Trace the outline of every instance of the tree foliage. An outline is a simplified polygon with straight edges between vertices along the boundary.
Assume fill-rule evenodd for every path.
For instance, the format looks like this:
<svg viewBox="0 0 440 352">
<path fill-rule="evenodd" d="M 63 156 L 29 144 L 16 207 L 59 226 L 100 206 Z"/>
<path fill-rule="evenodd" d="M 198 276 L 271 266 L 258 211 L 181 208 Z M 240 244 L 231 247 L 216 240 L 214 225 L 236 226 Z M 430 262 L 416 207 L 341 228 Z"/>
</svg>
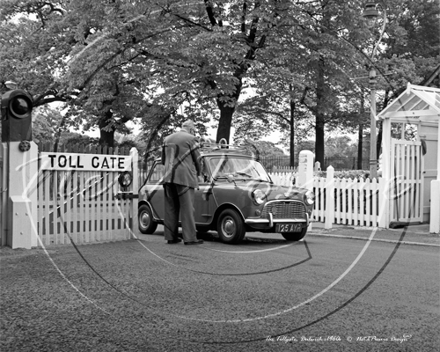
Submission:
<svg viewBox="0 0 440 352">
<path fill-rule="evenodd" d="M 388 24 L 376 56 L 371 55 L 380 35 L 380 25 L 369 29 L 361 16 L 365 1 L 318 0 L 314 1 L 268 0 L 183 1 L 171 0 L 96 1 L 82 0 L 3 0 L 0 12 L 0 84 L 12 79 L 33 95 L 36 107 L 56 101 L 66 104 L 67 110 L 60 127 L 74 126 L 89 129 L 98 125 L 101 132 L 101 144 L 113 145 L 115 132 L 130 133 L 125 124 L 132 119 L 141 123 L 147 150 L 187 118 L 195 119 L 202 134 L 209 119 L 218 120 L 217 139 L 229 139 L 231 126 L 235 127 L 239 138 L 249 135 L 260 137 L 274 130 L 287 132 L 292 150 L 293 135 L 302 139 L 311 128 L 315 133 L 315 151 L 318 161 L 325 156 L 325 132 L 343 126 L 352 130 L 368 121 L 367 108 L 368 79 L 357 79 L 368 74 L 365 66 L 376 66 L 380 75 L 378 87 L 382 93 L 378 103 L 384 107 L 407 82 L 417 83 L 438 64 L 439 40 L 430 34 L 439 31 L 439 5 L 433 0 L 414 1 L 388 0 L 386 4 Z"/>
</svg>

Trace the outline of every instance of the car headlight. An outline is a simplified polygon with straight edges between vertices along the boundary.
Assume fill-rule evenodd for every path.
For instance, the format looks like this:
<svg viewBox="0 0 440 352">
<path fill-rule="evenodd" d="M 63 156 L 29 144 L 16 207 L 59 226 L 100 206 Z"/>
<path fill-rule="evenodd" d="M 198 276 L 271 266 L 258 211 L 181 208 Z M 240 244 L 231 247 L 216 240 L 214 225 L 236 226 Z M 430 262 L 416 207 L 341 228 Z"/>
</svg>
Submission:
<svg viewBox="0 0 440 352">
<path fill-rule="evenodd" d="M 266 196 L 263 191 L 262 191 L 259 189 L 255 189 L 252 193 L 253 200 L 254 200 L 256 204 L 260 204 L 264 203 L 264 198 L 265 200 Z"/>
<path fill-rule="evenodd" d="M 304 200 L 306 204 L 310 205 L 314 204 L 315 200 L 315 196 L 313 192 L 309 190 L 309 191 L 306 192 L 304 196 Z"/>
</svg>

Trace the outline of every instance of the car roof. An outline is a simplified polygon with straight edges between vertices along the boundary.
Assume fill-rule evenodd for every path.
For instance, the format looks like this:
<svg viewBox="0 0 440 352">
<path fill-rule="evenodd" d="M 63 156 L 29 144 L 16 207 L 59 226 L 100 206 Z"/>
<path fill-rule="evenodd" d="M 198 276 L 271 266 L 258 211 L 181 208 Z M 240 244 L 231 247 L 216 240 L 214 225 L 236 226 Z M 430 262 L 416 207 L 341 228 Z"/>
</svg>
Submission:
<svg viewBox="0 0 440 352">
<path fill-rule="evenodd" d="M 258 150 L 257 153 L 257 158 L 249 149 L 244 146 L 236 146 L 224 144 L 210 143 L 201 143 L 200 148 L 200 153 L 204 156 L 220 156 L 226 154 L 232 156 L 245 157 L 254 159 L 258 158 Z"/>
<path fill-rule="evenodd" d="M 202 157 L 209 157 L 224 156 L 226 155 L 236 157 L 240 157 L 250 159 L 257 160 L 257 157 L 249 153 L 240 153 L 236 151 L 232 150 L 224 149 L 218 149 L 220 150 L 208 151 L 201 150 L 200 153 Z M 159 157 L 154 159 L 154 160 L 159 162 L 161 161 L 161 157 Z"/>
<path fill-rule="evenodd" d="M 254 156 L 248 152 L 241 152 L 234 150 L 223 149 L 213 150 L 208 150 L 208 151 L 201 149 L 200 152 L 202 156 L 222 156 L 226 155 L 231 156 L 243 157 L 255 159 L 255 156 Z"/>
<path fill-rule="evenodd" d="M 202 142 L 199 149 L 200 153 L 203 157 L 222 156 L 226 155 L 231 156 L 242 157 L 259 161 L 259 151 L 254 145 L 249 145 L 255 149 L 255 153 L 250 150 L 249 146 L 238 146 L 230 145 L 222 143 L 210 143 Z M 161 161 L 161 157 L 157 157 L 153 159 L 159 162 Z"/>
</svg>

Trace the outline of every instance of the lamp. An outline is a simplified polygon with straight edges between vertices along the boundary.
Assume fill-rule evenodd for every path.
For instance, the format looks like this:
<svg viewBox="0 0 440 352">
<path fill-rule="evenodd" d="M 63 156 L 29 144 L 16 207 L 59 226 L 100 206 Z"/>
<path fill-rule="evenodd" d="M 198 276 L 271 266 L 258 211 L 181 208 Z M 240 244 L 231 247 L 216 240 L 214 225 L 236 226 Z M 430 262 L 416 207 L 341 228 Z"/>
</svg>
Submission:
<svg viewBox="0 0 440 352">
<path fill-rule="evenodd" d="M 12 81 L 7 81 L 3 84 L 5 85 L 7 89 L 12 90 L 17 89 L 17 85 L 18 86 L 16 82 Z"/>
<path fill-rule="evenodd" d="M 363 17 L 369 20 L 369 19 L 373 19 L 374 20 L 379 16 L 379 12 L 376 7 L 376 3 L 372 1 L 368 1 L 364 8 Z"/>
<path fill-rule="evenodd" d="M 370 165 L 370 179 L 377 178 L 377 164 L 376 129 L 376 71 L 374 65 L 370 65 L 369 75 L 370 91 Z M 363 16 L 365 18 L 371 23 L 375 23 L 380 14 L 378 10 L 378 5 L 373 1 L 368 1 L 365 6 Z M 386 11 L 384 7 L 380 6 L 384 18 L 379 39 L 373 49 L 371 56 L 371 61 L 373 62 L 378 47 L 382 39 L 386 27 L 387 19 Z"/>
</svg>

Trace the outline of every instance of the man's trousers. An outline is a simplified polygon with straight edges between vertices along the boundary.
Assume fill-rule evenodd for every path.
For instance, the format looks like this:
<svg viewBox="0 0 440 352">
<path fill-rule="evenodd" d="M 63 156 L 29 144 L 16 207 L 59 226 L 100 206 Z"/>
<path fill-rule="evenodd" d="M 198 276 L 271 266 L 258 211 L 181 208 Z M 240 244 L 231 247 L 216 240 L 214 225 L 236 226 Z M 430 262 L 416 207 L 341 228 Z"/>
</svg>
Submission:
<svg viewBox="0 0 440 352">
<path fill-rule="evenodd" d="M 183 242 L 192 242 L 197 241 L 194 213 L 194 188 L 171 183 L 164 183 L 165 206 L 164 227 L 165 240 L 172 240 L 177 238 L 178 231 L 179 212 L 182 225 Z"/>
</svg>

